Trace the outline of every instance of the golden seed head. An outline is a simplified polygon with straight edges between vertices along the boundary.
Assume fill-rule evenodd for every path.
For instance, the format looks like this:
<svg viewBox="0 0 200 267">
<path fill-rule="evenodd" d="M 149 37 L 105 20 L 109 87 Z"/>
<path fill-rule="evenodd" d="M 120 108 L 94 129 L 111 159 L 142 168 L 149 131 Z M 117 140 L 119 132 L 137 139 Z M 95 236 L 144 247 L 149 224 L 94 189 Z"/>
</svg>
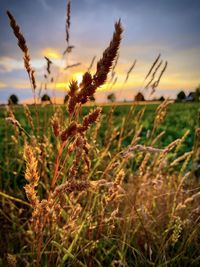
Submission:
<svg viewBox="0 0 200 267">
<path fill-rule="evenodd" d="M 38 162 L 34 155 L 32 147 L 26 144 L 25 146 L 24 153 L 24 158 L 26 162 L 26 166 L 25 175 L 26 180 L 34 186 L 37 186 L 39 179 L 38 171 L 37 170 Z"/>
</svg>

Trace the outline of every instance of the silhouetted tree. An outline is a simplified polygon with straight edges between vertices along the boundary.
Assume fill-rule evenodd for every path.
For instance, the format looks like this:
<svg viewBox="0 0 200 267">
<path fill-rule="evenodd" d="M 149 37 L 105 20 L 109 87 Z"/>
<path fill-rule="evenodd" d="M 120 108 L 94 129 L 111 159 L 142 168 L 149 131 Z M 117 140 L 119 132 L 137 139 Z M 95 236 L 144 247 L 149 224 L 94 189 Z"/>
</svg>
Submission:
<svg viewBox="0 0 200 267">
<path fill-rule="evenodd" d="M 200 84 L 195 90 L 195 100 L 196 102 L 200 102 Z"/>
<path fill-rule="evenodd" d="M 64 104 L 66 104 L 67 103 L 69 99 L 69 95 L 67 93 L 64 98 Z"/>
<path fill-rule="evenodd" d="M 159 99 L 159 101 L 164 101 L 165 99 L 162 95 Z"/>
<path fill-rule="evenodd" d="M 110 93 L 107 97 L 108 101 L 113 102 L 117 101 L 116 100 L 116 97 L 114 93 Z"/>
<path fill-rule="evenodd" d="M 188 101 L 199 102 L 200 100 L 200 84 L 195 90 L 195 91 L 189 93 L 186 99 Z"/>
<path fill-rule="evenodd" d="M 14 94 L 13 94 L 9 97 L 8 101 L 8 105 L 14 104 L 12 105 L 17 105 L 19 100 L 18 101 L 18 97 Z"/>
<path fill-rule="evenodd" d="M 41 97 L 41 101 L 44 102 L 50 102 L 51 104 L 51 97 L 50 99 L 49 95 L 45 94 Z"/>
<path fill-rule="evenodd" d="M 189 101 L 193 101 L 191 102 L 195 101 L 196 96 L 195 93 L 196 92 L 190 92 L 188 95 L 186 100 Z"/>
<path fill-rule="evenodd" d="M 182 91 L 178 93 L 176 101 L 180 102 L 186 99 L 186 96 L 184 91 Z"/>
<path fill-rule="evenodd" d="M 142 93 L 139 92 L 134 98 L 135 101 L 145 101 L 145 99 Z"/>
</svg>

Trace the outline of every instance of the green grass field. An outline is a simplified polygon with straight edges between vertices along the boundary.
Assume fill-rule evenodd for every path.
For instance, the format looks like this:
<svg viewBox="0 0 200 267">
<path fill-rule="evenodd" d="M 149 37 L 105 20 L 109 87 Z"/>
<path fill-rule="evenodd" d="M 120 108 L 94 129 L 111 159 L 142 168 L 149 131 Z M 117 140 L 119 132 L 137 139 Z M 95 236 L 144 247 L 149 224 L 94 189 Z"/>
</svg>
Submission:
<svg viewBox="0 0 200 267">
<path fill-rule="evenodd" d="M 195 128 L 197 128 L 200 122 L 199 121 L 198 111 L 200 107 L 200 103 L 174 103 L 169 106 L 165 120 L 159 128 L 159 131 L 165 131 L 166 135 L 164 139 L 162 139 L 162 144 L 166 145 L 176 139 L 182 137 L 189 129 L 190 133 L 188 136 L 185 149 L 187 152 L 187 145 L 190 149 L 194 139 L 194 134 Z M 158 106 L 158 104 L 149 104 L 145 105 L 139 105 L 135 107 L 136 111 L 143 109 L 145 109 L 144 115 L 141 121 L 143 127 L 142 136 L 146 136 L 147 132 L 152 129 L 156 109 Z M 4 121 L 5 115 L 5 108 L 1 107 L 0 110 L 0 137 L 2 141 L 1 144 L 1 156 L 3 152 L 5 143 L 6 133 L 11 135 L 13 130 L 11 125 L 7 125 L 8 123 Z M 129 112 L 131 106 L 127 105 L 117 106 L 113 106 L 114 110 L 113 118 L 113 122 L 116 127 L 119 127 L 122 122 L 122 118 L 127 116 Z M 53 114 L 55 110 L 55 106 L 48 105 L 39 107 L 39 111 L 41 124 L 41 131 L 46 125 L 48 120 Z M 25 114 L 24 114 L 22 106 L 16 106 L 14 110 L 17 119 L 19 120 L 21 124 L 26 130 L 28 132 L 30 131 L 30 127 L 27 123 Z M 112 106 L 103 107 L 103 114 L 108 114 Z M 92 107 L 83 107 L 82 112 L 83 117 Z M 30 108 L 34 121 L 35 119 L 34 106 Z M 101 130 L 104 133 L 106 125 L 106 121 L 105 120 Z M 60 107 L 64 110 L 67 108 L 63 106 Z M 130 125 L 135 122 L 130 120 Z M 66 109 L 66 111 L 66 117 L 69 117 Z"/>
<path fill-rule="evenodd" d="M 37 106 L 38 118 L 36 118 L 35 107 L 30 105 L 31 119 L 26 115 L 23 106 L 14 106 L 12 111 L 1 106 L 0 111 L 0 222 L 4 226 L 0 231 L 0 246 L 4 247 L 0 252 L 0 267 L 6 262 L 5 255 L 15 259 L 20 265 L 9 266 L 124 266 L 198 266 L 199 260 L 198 244 L 199 220 L 198 200 L 199 194 L 199 178 L 200 174 L 198 154 L 199 145 L 195 131 L 199 126 L 199 103 L 173 103 L 158 112 L 158 105 L 154 104 L 131 106 L 126 105 L 118 106 L 103 106 L 102 119 L 89 127 L 83 138 L 87 144 L 86 152 L 81 154 L 76 139 L 82 137 L 79 133 L 71 138 L 62 150 L 62 141 L 54 136 L 52 129 L 52 116 L 56 113 L 63 131 L 71 124 L 66 106 Z M 72 179 L 72 191 L 59 196 L 59 203 L 66 203 L 62 208 L 58 205 L 60 212 L 50 225 L 44 223 L 44 234 L 41 245 L 42 249 L 38 246 L 38 235 L 34 231 L 30 222 L 32 208 L 27 199 L 24 188 L 27 183 L 27 175 L 35 176 L 35 165 L 40 178 L 37 188 L 37 195 L 41 201 L 39 205 L 47 204 L 46 196 L 51 190 L 49 186 L 53 178 L 53 174 L 57 172 L 59 179 L 56 190 L 68 181 L 70 186 L 70 173 L 74 172 L 76 184 Z M 79 117 L 75 118 L 79 124 L 83 123 L 83 119 L 94 106 L 83 106 Z M 83 192 L 76 192 L 76 187 L 86 180 L 91 183 L 91 188 Z M 128 147 L 138 146 L 144 150 L 133 152 L 133 156 L 125 158 L 124 154 Z M 21 126 L 12 125 L 5 119 L 13 114 Z M 24 155 L 28 144 L 34 152 L 28 162 Z M 148 147 L 155 149 L 163 149 L 161 155 L 149 152 Z M 56 169 L 56 164 L 60 149 L 62 151 L 59 164 L 60 168 Z M 102 182 L 109 185 L 113 185 L 107 189 L 100 187 Z M 40 257 L 41 265 L 36 264 L 36 254 Z M 179 138 L 180 143 L 172 143 Z M 46 213 L 40 212 L 45 219 Z M 73 151 L 75 143 L 77 150 Z M 33 128 L 30 124 L 33 119 Z M 122 186 L 124 191 L 120 192 Z"/>
<path fill-rule="evenodd" d="M 158 134 L 163 131 L 166 132 L 157 144 L 158 147 L 164 147 L 171 143 L 175 139 L 180 138 L 187 132 L 189 131 L 184 143 L 181 145 L 180 154 L 191 150 L 194 140 L 195 130 L 199 124 L 199 119 L 198 115 L 199 103 L 172 103 L 168 108 L 166 117 L 164 121 L 158 128 L 156 134 Z M 23 143 L 19 146 L 14 143 L 11 137 L 14 135 L 14 127 L 4 120 L 7 115 L 6 109 L 1 106 L 0 113 L 0 163 L 1 161 L 0 168 L 1 183 L 3 188 L 7 182 L 13 181 L 17 181 L 17 175 L 21 176 L 23 168 L 22 167 L 21 161 L 18 156 L 22 149 Z M 112 123 L 112 127 L 120 130 L 124 119 L 128 116 L 131 106 L 127 105 L 123 105 L 119 106 L 103 106 L 103 120 L 100 129 L 99 138 L 103 139 L 108 125 L 108 118 L 111 111 L 113 108 Z M 133 106 L 135 113 L 144 109 L 144 114 L 139 124 L 142 125 L 142 130 L 140 135 L 141 139 L 141 143 L 145 144 L 147 139 L 148 133 L 152 131 L 155 114 L 158 104 L 149 104 L 143 105 Z M 44 106 L 38 106 L 40 121 L 40 132 L 41 134 L 46 131 L 46 135 L 51 135 L 50 119 L 55 111 L 55 106 L 49 105 Z M 31 129 L 24 112 L 23 106 L 14 106 L 14 113 L 16 118 L 27 132 L 30 133 Z M 134 119 L 134 114 L 128 123 L 130 130 L 135 127 L 137 123 Z M 82 112 L 82 116 L 86 115 L 89 111 L 95 107 L 91 106 L 92 107 L 83 107 Z M 125 147 L 129 145 L 131 141 L 131 137 L 127 137 L 123 141 L 122 145 Z M 36 123 L 35 110 L 33 106 L 30 106 L 31 115 L 32 115 L 34 123 Z M 68 118 L 68 113 L 65 106 L 60 106 L 66 117 L 65 119 Z M 19 136 L 19 145 L 20 143 L 20 134 Z"/>
</svg>

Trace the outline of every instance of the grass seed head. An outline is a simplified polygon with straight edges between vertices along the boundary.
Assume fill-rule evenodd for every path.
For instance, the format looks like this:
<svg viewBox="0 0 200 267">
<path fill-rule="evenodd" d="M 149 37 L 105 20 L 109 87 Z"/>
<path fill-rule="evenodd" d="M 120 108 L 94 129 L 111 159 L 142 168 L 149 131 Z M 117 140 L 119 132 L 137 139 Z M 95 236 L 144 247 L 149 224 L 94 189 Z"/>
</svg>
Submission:
<svg viewBox="0 0 200 267">
<path fill-rule="evenodd" d="M 26 41 L 23 35 L 20 30 L 20 28 L 11 12 L 7 11 L 7 15 L 10 21 L 10 25 L 12 29 L 14 34 L 16 37 L 18 41 L 18 45 L 23 53 L 24 55 L 23 60 L 24 58 L 24 65 L 28 73 L 33 89 L 34 91 L 36 88 L 36 83 L 34 73 L 34 71 L 31 66 L 31 61 L 28 48 L 26 42 Z"/>
</svg>

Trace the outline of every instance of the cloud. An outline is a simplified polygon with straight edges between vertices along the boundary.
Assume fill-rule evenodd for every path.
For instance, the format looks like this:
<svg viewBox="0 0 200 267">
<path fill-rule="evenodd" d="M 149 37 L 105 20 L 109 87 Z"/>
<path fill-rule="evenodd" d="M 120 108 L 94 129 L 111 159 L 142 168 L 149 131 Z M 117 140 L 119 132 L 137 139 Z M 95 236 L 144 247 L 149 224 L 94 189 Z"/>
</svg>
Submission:
<svg viewBox="0 0 200 267">
<path fill-rule="evenodd" d="M 61 53 L 58 51 L 58 49 L 47 47 L 41 50 L 41 55 L 44 56 L 45 56 L 51 59 L 61 59 L 62 57 Z"/>
<path fill-rule="evenodd" d="M 5 88 L 6 86 L 6 84 L 0 81 L 0 88 Z"/>
<path fill-rule="evenodd" d="M 19 70 L 24 68 L 22 62 L 9 57 L 0 57 L 0 72 L 10 72 L 14 70 Z"/>
<path fill-rule="evenodd" d="M 51 7 L 47 2 L 46 0 L 38 0 L 38 1 L 42 6 L 44 9 L 45 10 L 49 11 L 47 10 L 51 9 Z"/>
</svg>

